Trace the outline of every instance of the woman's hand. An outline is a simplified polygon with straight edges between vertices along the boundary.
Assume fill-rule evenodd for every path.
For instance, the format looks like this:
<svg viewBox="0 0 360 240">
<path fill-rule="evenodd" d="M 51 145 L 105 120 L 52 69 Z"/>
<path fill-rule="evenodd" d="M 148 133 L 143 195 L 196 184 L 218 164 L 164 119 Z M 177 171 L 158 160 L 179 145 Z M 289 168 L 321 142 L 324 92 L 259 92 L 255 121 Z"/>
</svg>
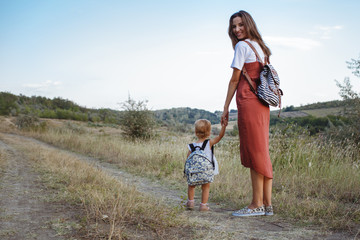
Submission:
<svg viewBox="0 0 360 240">
<path fill-rule="evenodd" d="M 223 126 L 227 126 L 228 124 L 229 112 L 228 110 L 224 110 L 222 115 L 221 118 L 221 125 Z"/>
</svg>

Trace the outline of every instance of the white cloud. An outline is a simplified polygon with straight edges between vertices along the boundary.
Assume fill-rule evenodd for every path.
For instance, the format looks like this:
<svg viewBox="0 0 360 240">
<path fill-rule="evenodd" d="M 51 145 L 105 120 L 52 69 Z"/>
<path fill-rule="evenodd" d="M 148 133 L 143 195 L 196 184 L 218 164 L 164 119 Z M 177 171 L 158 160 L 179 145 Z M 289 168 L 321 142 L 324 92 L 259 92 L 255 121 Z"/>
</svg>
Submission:
<svg viewBox="0 0 360 240">
<path fill-rule="evenodd" d="M 321 25 L 318 25 L 314 26 L 314 28 L 315 30 L 309 33 L 311 34 L 319 36 L 322 39 L 331 39 L 335 31 L 342 30 L 343 28 L 343 26 L 342 25 L 326 26 Z"/>
<path fill-rule="evenodd" d="M 57 81 L 47 80 L 47 81 L 39 83 L 33 83 L 23 84 L 23 87 L 33 90 L 41 92 L 46 92 L 52 89 L 53 88 L 57 88 L 63 83 L 59 81 Z"/>
<path fill-rule="evenodd" d="M 309 38 L 289 37 L 280 37 L 264 36 L 264 40 L 270 44 L 268 45 L 276 45 L 284 47 L 288 47 L 303 50 L 310 50 L 316 47 L 321 46 L 320 42 Z"/>
</svg>

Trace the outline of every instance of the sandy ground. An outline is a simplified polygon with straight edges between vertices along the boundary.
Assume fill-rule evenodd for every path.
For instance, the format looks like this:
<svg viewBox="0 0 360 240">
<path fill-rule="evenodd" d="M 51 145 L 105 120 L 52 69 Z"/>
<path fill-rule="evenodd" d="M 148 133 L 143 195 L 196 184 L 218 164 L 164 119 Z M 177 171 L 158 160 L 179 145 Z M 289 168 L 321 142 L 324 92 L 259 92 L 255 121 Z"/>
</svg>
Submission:
<svg viewBox="0 0 360 240">
<path fill-rule="evenodd" d="M 37 175 L 24 157 L 7 143 L 6 139 L 12 139 L 23 143 L 30 142 L 45 148 L 55 149 L 62 152 L 76 157 L 81 161 L 85 161 L 101 169 L 118 180 L 126 182 L 130 185 L 135 185 L 139 191 L 164 200 L 166 204 L 179 207 L 183 201 L 184 192 L 172 188 L 162 183 L 133 175 L 119 169 L 113 164 L 102 162 L 100 160 L 55 147 L 31 138 L 10 134 L 0 134 L 0 149 L 7 154 L 7 163 L 0 176 L 0 218 L 1 222 L 0 229 L 0 239 L 63 239 L 71 237 L 71 232 L 62 236 L 56 230 L 53 223 L 58 223 L 62 218 L 67 223 L 75 222 L 74 211 L 69 210 L 68 206 L 58 203 L 48 203 L 44 200 L 49 193 L 45 191 Z M 231 212 L 235 209 L 228 209 L 220 204 L 210 203 L 211 211 L 205 213 L 184 210 L 189 219 L 194 222 L 205 224 L 209 228 L 198 228 L 204 239 L 322 239 L 360 239 L 360 236 L 351 236 L 346 233 L 325 232 L 316 227 L 302 227 L 288 222 L 277 215 L 270 217 L 260 217 L 240 218 L 232 217 Z"/>
</svg>

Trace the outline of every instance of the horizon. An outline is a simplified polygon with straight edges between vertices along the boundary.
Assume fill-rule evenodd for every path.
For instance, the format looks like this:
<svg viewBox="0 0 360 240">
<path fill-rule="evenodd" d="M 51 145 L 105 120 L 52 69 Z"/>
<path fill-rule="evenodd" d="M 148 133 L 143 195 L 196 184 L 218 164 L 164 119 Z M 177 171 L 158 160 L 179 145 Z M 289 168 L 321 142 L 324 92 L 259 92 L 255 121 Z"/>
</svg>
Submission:
<svg viewBox="0 0 360 240">
<path fill-rule="evenodd" d="M 82 105 L 70 99 L 64 98 L 63 98 L 60 96 L 49 98 L 44 96 L 36 95 L 29 96 L 19 93 L 21 94 L 15 94 L 10 92 L 6 92 L 17 96 L 21 95 L 29 98 L 36 97 L 44 97 L 49 99 L 52 100 L 55 98 L 60 98 L 67 101 L 70 101 L 76 105 L 83 108 L 96 110 L 105 109 L 109 109 L 115 111 L 122 111 L 119 106 L 119 109 L 109 108 L 90 108 Z M 218 112 L 222 112 L 222 110 L 216 110 L 212 111 L 205 109 L 187 106 L 182 106 L 184 107 L 174 107 L 158 109 L 152 109 L 148 108 L 148 110 L 153 111 L 169 110 L 175 108 L 175 109 L 180 108 L 188 108 L 192 109 L 203 110 L 213 113 Z M 301 107 L 313 104 L 335 101 L 343 101 L 343 99 L 336 99 L 332 100 L 319 102 L 315 102 L 306 104 L 301 104 L 298 106 L 292 105 L 286 106 L 282 106 L 282 110 L 287 107 L 293 106 L 294 107 Z M 280 109 L 277 107 L 271 107 L 270 105 L 270 111 L 277 111 Z M 237 111 L 237 108 L 233 108 L 229 109 L 229 112 L 234 110 Z M 133 100 L 137 101 L 138 100 L 132 99 Z"/>
<path fill-rule="evenodd" d="M 57 1 L 37 0 L 0 1 L 0 89 L 17 95 L 22 94 L 27 96 L 38 95 L 50 98 L 59 97 L 70 100 L 87 108 L 100 108 L 119 109 L 118 104 L 127 100 L 128 96 L 137 101 L 148 100 L 147 108 L 157 110 L 184 107 L 203 109 L 211 112 L 222 111 L 232 70 L 230 66 L 233 58 L 233 51 L 227 32 L 229 16 L 241 9 L 248 11 L 253 17 L 265 42 L 272 50 L 271 62 L 279 74 L 284 95 L 282 99 L 283 107 L 305 105 L 318 102 L 341 100 L 335 80 L 342 82 L 345 77 L 349 77 L 355 91 L 360 92 L 360 82 L 347 67 L 346 61 L 360 58 L 360 32 L 356 30 L 360 21 L 360 1 L 352 0 L 339 1 L 331 0 L 276 0 L 271 2 L 263 0 L 240 3 L 234 0 L 218 1 L 194 1 L 170 2 L 162 0 L 151 1 L 137 0 L 131 2 L 108 0 L 104 1 L 70 0 Z M 234 98 L 229 109 L 237 109 Z"/>
</svg>

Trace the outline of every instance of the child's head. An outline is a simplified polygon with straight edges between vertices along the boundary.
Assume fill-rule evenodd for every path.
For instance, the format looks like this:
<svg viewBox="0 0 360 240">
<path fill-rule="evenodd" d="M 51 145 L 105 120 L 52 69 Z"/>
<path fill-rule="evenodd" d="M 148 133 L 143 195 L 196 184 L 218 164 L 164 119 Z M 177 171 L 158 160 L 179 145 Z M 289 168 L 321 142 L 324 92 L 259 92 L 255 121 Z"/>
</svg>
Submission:
<svg viewBox="0 0 360 240">
<path fill-rule="evenodd" d="M 205 119 L 200 119 L 195 122 L 195 135 L 200 139 L 206 138 L 210 136 L 211 130 L 211 122 Z"/>
</svg>

